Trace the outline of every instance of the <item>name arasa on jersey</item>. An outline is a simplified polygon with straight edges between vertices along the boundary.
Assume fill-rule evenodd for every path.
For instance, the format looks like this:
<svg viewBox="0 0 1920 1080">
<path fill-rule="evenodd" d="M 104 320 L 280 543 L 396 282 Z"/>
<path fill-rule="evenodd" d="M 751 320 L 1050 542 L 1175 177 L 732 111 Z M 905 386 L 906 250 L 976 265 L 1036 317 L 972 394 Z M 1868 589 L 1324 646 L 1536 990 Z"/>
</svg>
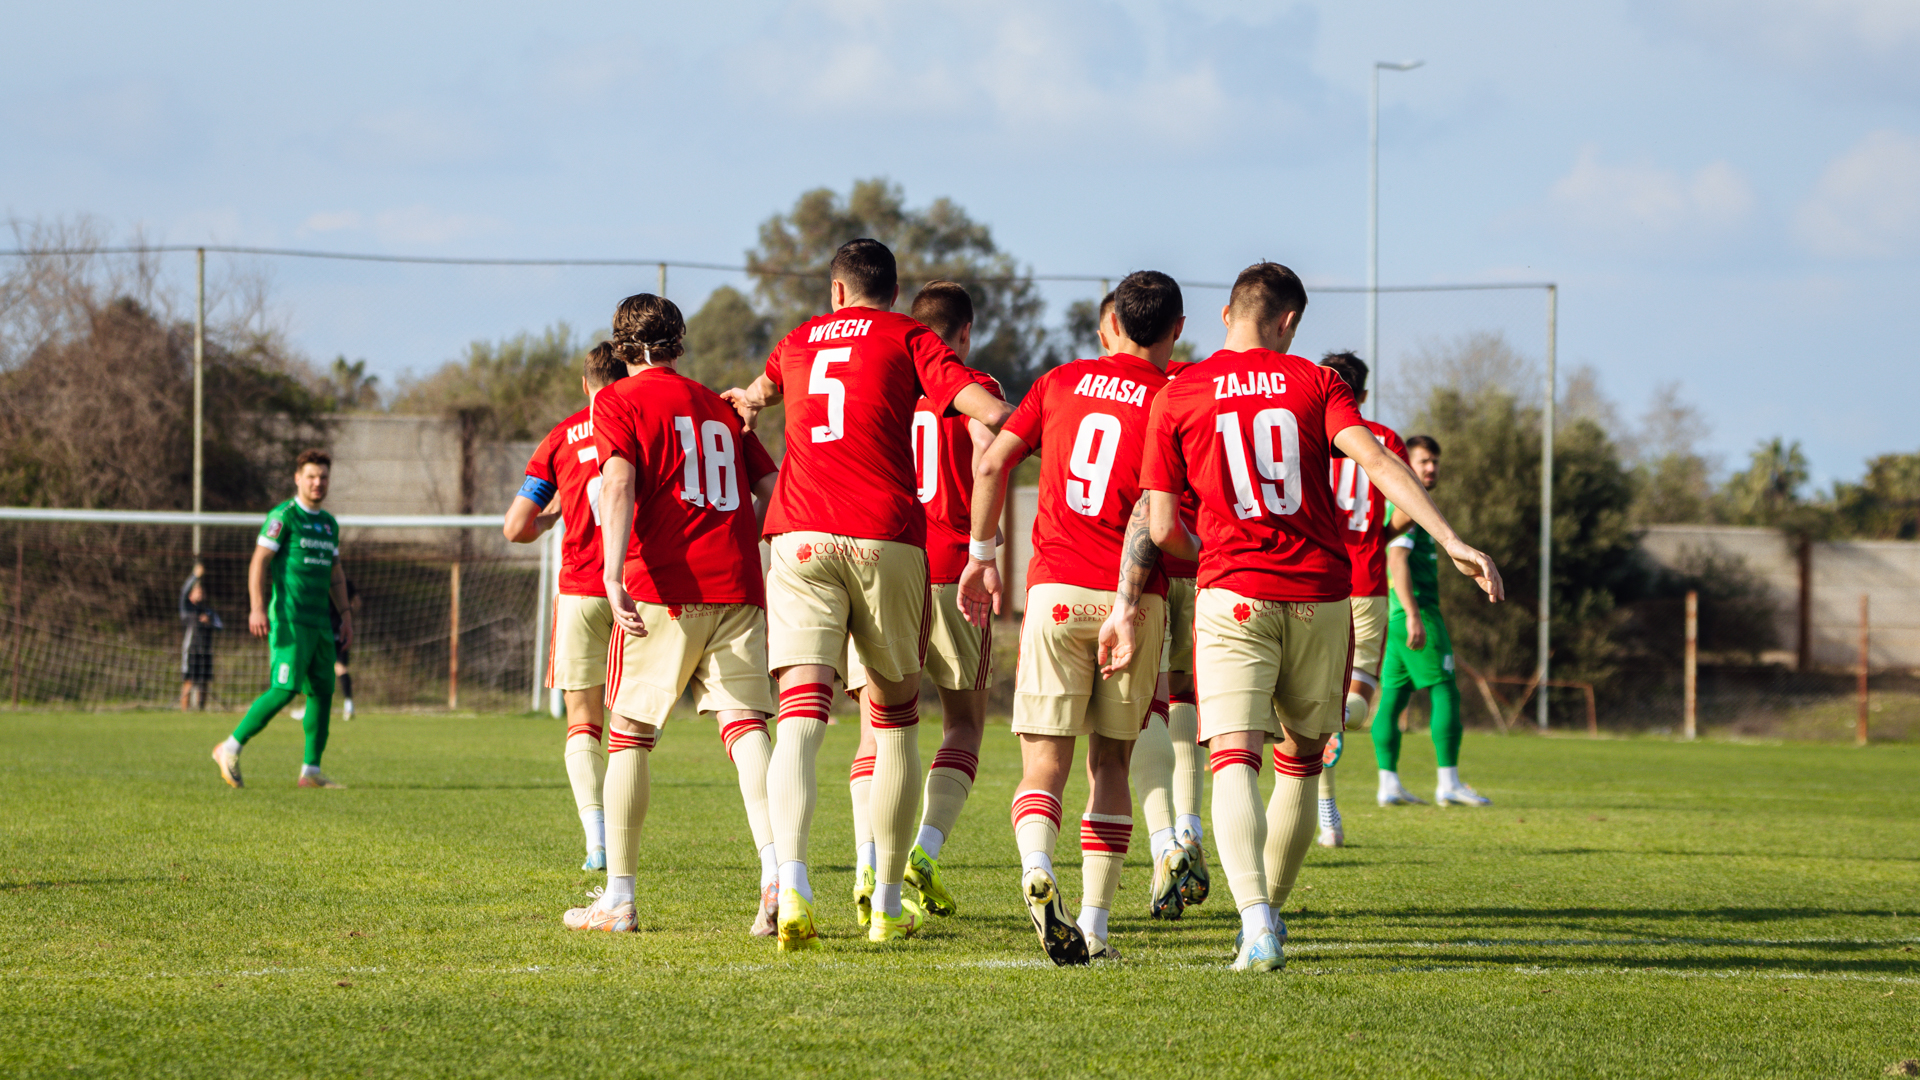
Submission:
<svg viewBox="0 0 1920 1080">
<path fill-rule="evenodd" d="M 1272 396 L 1286 393 L 1283 373 L 1261 371 L 1250 374 L 1250 383 L 1242 385 L 1236 372 L 1214 377 L 1216 400 L 1237 396 Z"/>
<path fill-rule="evenodd" d="M 1073 391 L 1074 395 L 1111 400 L 1136 406 L 1144 406 L 1147 386 L 1132 381 L 1103 375 L 1083 375 Z"/>
<path fill-rule="evenodd" d="M 808 343 L 866 335 L 873 324 L 872 319 L 840 319 L 813 327 L 809 332 Z"/>
</svg>

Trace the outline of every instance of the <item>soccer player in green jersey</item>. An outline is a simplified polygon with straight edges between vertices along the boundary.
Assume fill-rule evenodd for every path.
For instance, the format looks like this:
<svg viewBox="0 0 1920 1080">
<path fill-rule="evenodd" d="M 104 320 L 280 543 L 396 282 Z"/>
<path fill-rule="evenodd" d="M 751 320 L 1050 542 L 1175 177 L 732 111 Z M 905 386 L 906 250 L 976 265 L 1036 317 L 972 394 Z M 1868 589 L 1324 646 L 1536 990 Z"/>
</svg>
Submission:
<svg viewBox="0 0 1920 1080">
<path fill-rule="evenodd" d="M 1459 780 L 1458 759 L 1463 730 L 1452 643 L 1438 604 L 1438 554 L 1433 540 L 1403 509 L 1392 509 L 1390 533 L 1400 533 L 1388 546 L 1388 567 L 1390 582 L 1387 645 L 1381 673 L 1381 699 L 1373 718 L 1371 734 L 1379 773 L 1378 805 L 1425 804 L 1406 790 L 1397 773 L 1401 739 L 1398 719 L 1417 689 L 1430 689 L 1431 702 L 1430 732 L 1435 748 L 1438 772 L 1435 800 L 1440 805 L 1486 806 L 1490 801 Z M 1417 435 L 1406 440 L 1409 463 L 1416 477 L 1428 491 L 1437 486 L 1440 446 L 1431 436 Z"/>
<path fill-rule="evenodd" d="M 327 452 L 310 448 L 298 455 L 294 477 L 297 495 L 270 511 L 260 533 L 249 571 L 250 633 L 270 640 L 269 689 L 255 700 L 231 736 L 211 753 L 225 781 L 235 789 L 243 785 L 238 758 L 243 746 L 299 693 L 309 698 L 301 719 L 306 735 L 304 762 L 297 782 L 300 787 L 341 788 L 318 768 L 327 740 L 335 676 L 335 634 L 330 615 L 329 598 L 340 613 L 339 644 L 351 645 L 351 615 L 339 553 L 339 530 L 336 518 L 319 507 L 328 493 L 331 461 Z"/>
</svg>

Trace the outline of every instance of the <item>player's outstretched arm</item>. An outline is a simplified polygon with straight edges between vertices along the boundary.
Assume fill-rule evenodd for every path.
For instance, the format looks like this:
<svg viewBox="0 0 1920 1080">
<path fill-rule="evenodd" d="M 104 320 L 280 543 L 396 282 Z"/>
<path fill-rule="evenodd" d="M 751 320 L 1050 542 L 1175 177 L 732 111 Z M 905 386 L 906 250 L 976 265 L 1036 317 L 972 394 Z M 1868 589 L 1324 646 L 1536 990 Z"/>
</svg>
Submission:
<svg viewBox="0 0 1920 1080">
<path fill-rule="evenodd" d="M 782 398 L 781 390 L 763 372 L 746 388 L 735 387 L 721 393 L 721 397 L 733 406 L 742 419 L 744 433 L 753 431 L 760 412 L 781 402 Z"/>
<path fill-rule="evenodd" d="M 267 580 L 268 566 L 275 552 L 267 548 L 256 546 L 249 568 L 248 585 L 250 602 L 249 631 L 254 637 L 267 637 L 269 630 L 267 607 Z"/>
<path fill-rule="evenodd" d="M 1026 442 L 1012 433 L 1002 431 L 976 460 L 971 505 L 970 558 L 959 580 L 960 605 L 963 614 L 972 625 L 984 628 L 993 615 L 1002 611 L 1002 585 L 994 553 L 1009 474 L 1031 450 Z M 1004 403 L 986 393 L 989 402 L 1004 407 Z"/>
<path fill-rule="evenodd" d="M 1342 429 L 1334 438 L 1334 445 L 1358 463 L 1366 472 L 1371 483 L 1382 491 L 1398 511 L 1403 509 L 1444 548 L 1460 572 L 1473 578 L 1493 603 L 1504 599 L 1504 587 L 1498 570 L 1491 558 L 1467 544 L 1457 535 L 1407 465 L 1384 448 L 1368 429 L 1359 424 Z"/>
<path fill-rule="evenodd" d="M 603 559 L 603 583 L 615 622 L 625 633 L 645 637 L 647 632 L 633 601 L 624 588 L 623 571 L 630 543 L 635 503 L 635 469 L 632 463 L 615 455 L 602 463 L 600 500 Z"/>
</svg>

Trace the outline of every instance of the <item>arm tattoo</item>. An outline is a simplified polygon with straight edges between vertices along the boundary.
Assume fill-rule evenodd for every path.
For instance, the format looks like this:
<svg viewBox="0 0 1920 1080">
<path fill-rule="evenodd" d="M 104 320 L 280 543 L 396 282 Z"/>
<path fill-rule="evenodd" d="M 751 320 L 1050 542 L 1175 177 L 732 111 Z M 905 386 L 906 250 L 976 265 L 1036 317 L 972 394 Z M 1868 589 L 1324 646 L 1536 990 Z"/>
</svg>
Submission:
<svg viewBox="0 0 1920 1080">
<path fill-rule="evenodd" d="M 1160 559 L 1161 551 L 1152 539 L 1149 527 L 1149 494 L 1143 491 L 1136 502 L 1124 534 L 1121 557 L 1120 575 L 1116 590 L 1117 598 L 1129 604 L 1137 603 L 1148 578 Z"/>
</svg>

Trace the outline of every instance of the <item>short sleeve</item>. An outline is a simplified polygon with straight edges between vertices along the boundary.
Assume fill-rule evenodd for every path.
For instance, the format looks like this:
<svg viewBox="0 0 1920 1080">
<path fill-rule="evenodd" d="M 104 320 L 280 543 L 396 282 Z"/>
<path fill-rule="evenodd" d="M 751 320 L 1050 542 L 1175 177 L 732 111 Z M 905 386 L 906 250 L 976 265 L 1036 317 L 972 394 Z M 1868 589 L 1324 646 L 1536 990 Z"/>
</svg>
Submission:
<svg viewBox="0 0 1920 1080">
<path fill-rule="evenodd" d="M 540 443 L 526 466 L 525 475 L 552 485 L 557 483 L 557 478 L 551 464 L 551 450 L 552 436 L 550 432 Z"/>
<path fill-rule="evenodd" d="M 1358 410 L 1351 391 L 1343 381 L 1326 369 L 1320 369 L 1326 372 L 1324 377 L 1327 385 L 1324 413 L 1325 421 L 1325 434 L 1330 447 L 1333 440 L 1341 431 L 1354 426 L 1365 427 L 1365 423 Z"/>
<path fill-rule="evenodd" d="M 763 372 L 776 388 L 784 390 L 784 383 L 780 363 L 782 351 L 785 346 L 785 340 L 776 344 L 769 356 Z"/>
<path fill-rule="evenodd" d="M 1043 426 L 1043 400 L 1052 381 L 1044 375 L 1028 392 L 1001 430 L 1010 432 L 1026 443 L 1030 450 L 1040 450 Z"/>
<path fill-rule="evenodd" d="M 258 536 L 257 545 L 275 552 L 280 550 L 286 526 L 282 514 L 277 509 L 268 515 Z"/>
<path fill-rule="evenodd" d="M 916 324 L 906 331 L 905 343 L 913 361 L 922 392 L 936 414 L 944 414 L 962 389 L 976 381 L 974 377 L 977 373 L 960 363 L 956 355 L 937 335 L 924 326 Z"/>
<path fill-rule="evenodd" d="M 1163 391 L 1155 397 L 1150 409 L 1147 433 L 1140 476 L 1141 489 L 1183 494 L 1188 490 L 1185 463 L 1171 402 L 1175 395 Z"/>
<path fill-rule="evenodd" d="M 1003 389 L 996 379 L 989 375 L 976 369 L 967 368 L 971 381 L 988 389 L 997 398 L 1005 402 L 1006 395 Z M 949 405 L 945 410 L 937 414 L 942 418 L 950 418 L 963 415 Z"/>
<path fill-rule="evenodd" d="M 749 490 L 756 486 L 763 477 L 778 472 L 778 467 L 755 433 L 747 432 L 741 437 Z"/>
<path fill-rule="evenodd" d="M 633 409 L 620 397 L 603 390 L 594 400 L 592 408 L 592 421 L 595 448 L 600 466 L 616 457 L 622 458 L 631 464 L 638 465 L 638 442 Z"/>
</svg>

